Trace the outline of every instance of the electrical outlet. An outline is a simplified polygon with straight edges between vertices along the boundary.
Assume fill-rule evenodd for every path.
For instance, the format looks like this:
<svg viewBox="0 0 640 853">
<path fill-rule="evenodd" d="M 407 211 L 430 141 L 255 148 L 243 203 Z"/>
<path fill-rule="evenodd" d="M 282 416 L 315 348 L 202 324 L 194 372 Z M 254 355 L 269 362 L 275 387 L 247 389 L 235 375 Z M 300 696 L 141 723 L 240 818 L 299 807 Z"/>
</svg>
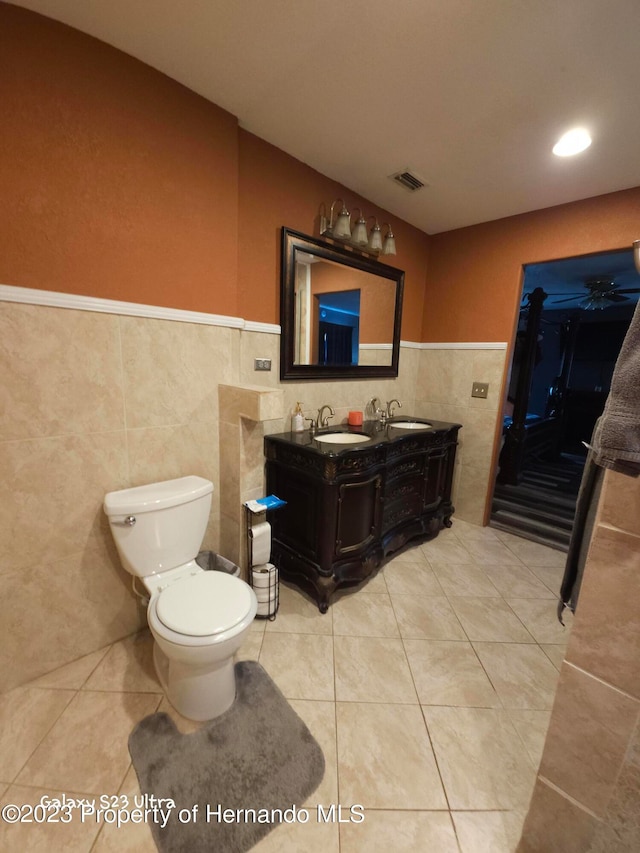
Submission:
<svg viewBox="0 0 640 853">
<path fill-rule="evenodd" d="M 489 384 L 487 383 L 473 382 L 471 396 L 477 398 L 487 398 L 488 394 Z"/>
<path fill-rule="evenodd" d="M 254 370 L 259 371 L 271 371 L 271 358 L 256 358 L 254 361 Z"/>
</svg>

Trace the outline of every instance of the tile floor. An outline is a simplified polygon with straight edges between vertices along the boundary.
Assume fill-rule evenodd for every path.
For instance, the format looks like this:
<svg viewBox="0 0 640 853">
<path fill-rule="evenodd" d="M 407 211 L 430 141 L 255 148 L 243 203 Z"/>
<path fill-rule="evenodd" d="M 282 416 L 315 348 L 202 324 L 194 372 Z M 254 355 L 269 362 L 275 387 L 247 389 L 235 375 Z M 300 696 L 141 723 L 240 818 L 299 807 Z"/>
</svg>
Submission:
<svg viewBox="0 0 640 853">
<path fill-rule="evenodd" d="M 364 823 L 293 824 L 277 828 L 253 849 L 261 853 L 314 852 L 368 853 L 390 849 L 404 853 L 510 853 L 515 849 L 535 777 L 568 633 L 556 621 L 554 600 L 562 574 L 565 555 L 510 535 L 455 520 L 453 528 L 395 558 L 360 590 L 340 594 L 325 616 L 300 592 L 281 585 L 281 609 L 274 623 L 257 620 L 239 656 L 259 660 L 321 744 L 326 758 L 326 776 L 308 804 L 362 804 L 366 813 Z M 43 797 L 137 794 L 137 783 L 127 750 L 127 738 L 135 722 L 158 709 L 170 711 L 153 673 L 150 636 L 144 631 L 0 696 L 0 799 L 3 803 L 34 804 Z M 70 851 L 155 851 L 146 825 L 100 826 L 90 820 L 42 826 L 0 824 L 1 851 L 52 849 Z M 196 725 L 176 720 L 183 732 Z"/>
</svg>

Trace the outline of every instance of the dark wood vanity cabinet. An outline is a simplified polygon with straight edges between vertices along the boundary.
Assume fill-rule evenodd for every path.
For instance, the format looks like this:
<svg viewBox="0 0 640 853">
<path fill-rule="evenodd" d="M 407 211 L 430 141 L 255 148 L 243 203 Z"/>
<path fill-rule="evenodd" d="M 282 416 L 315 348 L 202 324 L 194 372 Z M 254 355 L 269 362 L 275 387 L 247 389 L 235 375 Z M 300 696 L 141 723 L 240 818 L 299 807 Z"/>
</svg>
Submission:
<svg viewBox="0 0 640 853">
<path fill-rule="evenodd" d="M 269 514 L 272 531 L 272 560 L 278 566 L 283 577 L 311 593 L 322 612 L 326 612 L 332 594 L 338 587 L 360 583 L 411 539 L 432 539 L 443 526 L 450 526 L 452 512 L 451 491 L 459 425 L 432 422 L 434 428 L 407 435 L 389 425 L 382 429 L 376 424 L 370 425 L 371 443 L 364 446 L 321 444 L 308 434 L 284 434 L 265 437 L 267 493 L 278 495 L 287 505 Z"/>
</svg>

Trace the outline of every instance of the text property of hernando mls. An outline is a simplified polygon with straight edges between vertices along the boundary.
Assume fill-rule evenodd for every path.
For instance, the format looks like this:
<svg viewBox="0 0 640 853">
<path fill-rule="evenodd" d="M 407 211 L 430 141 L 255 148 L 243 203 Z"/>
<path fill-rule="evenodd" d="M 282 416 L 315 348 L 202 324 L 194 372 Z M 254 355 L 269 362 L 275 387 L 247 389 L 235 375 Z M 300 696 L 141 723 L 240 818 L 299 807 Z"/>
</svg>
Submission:
<svg viewBox="0 0 640 853">
<path fill-rule="evenodd" d="M 174 800 L 147 794 L 133 796 L 121 795 L 101 795 L 96 798 L 51 797 L 45 794 L 36 804 L 5 804 L 0 812 L 3 821 L 8 824 L 42 824 L 69 823 L 76 819 L 84 823 L 111 824 L 121 827 L 130 824 L 149 823 L 164 828 L 172 816 L 180 823 L 236 824 L 323 823 L 362 823 L 365 819 L 364 807 L 358 803 L 348 806 L 340 804 L 319 805 L 304 809 L 293 804 L 285 808 L 233 808 L 220 804 L 195 804 L 187 808 L 178 808 Z"/>
</svg>

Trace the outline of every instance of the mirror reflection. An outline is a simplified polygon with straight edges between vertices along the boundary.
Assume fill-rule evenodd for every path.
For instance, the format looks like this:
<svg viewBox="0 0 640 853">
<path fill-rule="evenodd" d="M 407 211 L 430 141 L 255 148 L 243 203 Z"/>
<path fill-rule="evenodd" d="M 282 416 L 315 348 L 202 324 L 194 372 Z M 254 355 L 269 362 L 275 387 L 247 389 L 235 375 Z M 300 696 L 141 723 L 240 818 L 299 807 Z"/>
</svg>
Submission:
<svg viewBox="0 0 640 853">
<path fill-rule="evenodd" d="M 302 251 L 295 251 L 295 306 L 296 326 L 294 364 L 341 365 L 365 365 L 370 364 L 391 365 L 396 287 L 394 282 L 383 280 L 368 272 L 347 267 Z"/>
<path fill-rule="evenodd" d="M 337 376 L 397 376 L 403 275 L 401 271 L 333 245 L 283 229 L 282 282 L 282 347 L 281 378 L 302 376 L 322 378 Z"/>
</svg>

